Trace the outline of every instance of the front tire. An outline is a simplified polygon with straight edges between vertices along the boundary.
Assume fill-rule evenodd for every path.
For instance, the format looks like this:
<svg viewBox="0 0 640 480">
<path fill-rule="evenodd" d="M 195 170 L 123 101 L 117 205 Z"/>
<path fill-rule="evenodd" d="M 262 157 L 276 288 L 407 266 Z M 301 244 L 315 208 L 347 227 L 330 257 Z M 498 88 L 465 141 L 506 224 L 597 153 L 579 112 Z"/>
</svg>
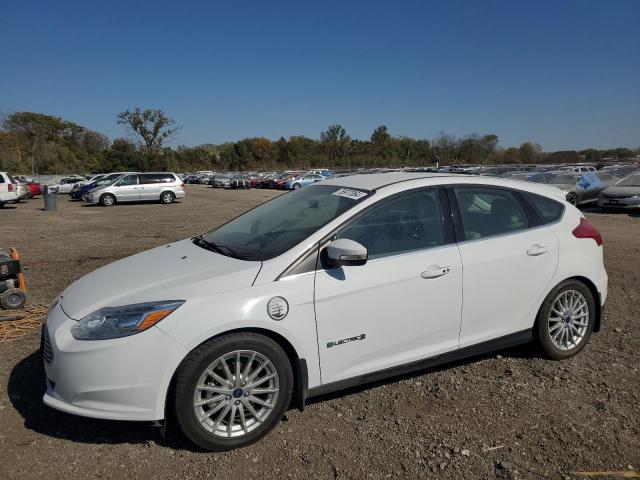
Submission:
<svg viewBox="0 0 640 480">
<path fill-rule="evenodd" d="M 576 194 L 574 193 L 568 193 L 566 196 L 566 201 L 575 206 L 579 205 L 578 204 L 578 198 Z"/>
<path fill-rule="evenodd" d="M 114 195 L 110 194 L 104 194 L 100 199 L 100 205 L 107 207 L 114 205 L 116 203 L 116 199 Z"/>
<path fill-rule="evenodd" d="M 543 351 L 550 359 L 561 360 L 572 357 L 582 350 L 590 338 L 596 320 L 596 304 L 592 293 L 585 284 L 577 280 L 566 280 L 553 289 L 545 300 L 538 314 L 535 331 Z"/>
<path fill-rule="evenodd" d="M 293 189 L 296 190 L 301 188 L 301 185 L 299 183 L 295 183 L 293 186 Z"/>
<path fill-rule="evenodd" d="M 208 341 L 198 347 L 187 356 L 178 369 L 175 379 L 174 402 L 175 415 L 180 428 L 186 437 L 201 448 L 212 451 L 223 451 L 247 446 L 257 441 L 273 429 L 283 416 L 291 400 L 293 384 L 292 368 L 287 356 L 280 345 L 267 337 L 249 332 L 242 332 L 222 336 Z"/>
</svg>

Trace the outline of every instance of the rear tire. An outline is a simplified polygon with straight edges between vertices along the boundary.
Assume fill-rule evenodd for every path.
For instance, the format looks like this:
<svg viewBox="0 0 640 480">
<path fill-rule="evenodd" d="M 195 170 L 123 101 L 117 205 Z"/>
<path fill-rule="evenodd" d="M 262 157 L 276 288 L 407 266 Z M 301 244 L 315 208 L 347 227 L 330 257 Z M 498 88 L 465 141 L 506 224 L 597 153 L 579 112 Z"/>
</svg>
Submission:
<svg viewBox="0 0 640 480">
<path fill-rule="evenodd" d="M 578 202 L 578 198 L 576 194 L 574 193 L 568 193 L 566 196 L 566 198 L 567 202 L 575 206 L 577 206 Z"/>
<path fill-rule="evenodd" d="M 538 314 L 534 330 L 543 351 L 550 359 L 561 360 L 569 358 L 580 352 L 588 342 L 594 327 L 596 316 L 596 304 L 593 295 L 588 287 L 579 280 L 570 279 L 561 283 L 550 292 L 543 303 Z"/>
<path fill-rule="evenodd" d="M 160 196 L 160 202 L 163 204 L 169 204 L 173 203 L 175 199 L 175 195 L 171 192 L 163 192 Z"/>
<path fill-rule="evenodd" d="M 226 335 L 210 340 L 195 349 L 183 360 L 176 373 L 173 405 L 177 422 L 186 437 L 201 448 L 212 451 L 223 451 L 247 446 L 259 440 L 278 424 L 291 401 L 293 382 L 292 367 L 285 352 L 278 344 L 269 338 L 255 333 L 241 332 Z M 250 390 L 247 384 L 260 383 Z M 227 368 L 223 368 L 223 361 Z"/>
<path fill-rule="evenodd" d="M 107 207 L 114 205 L 116 203 L 116 199 L 114 195 L 110 194 L 105 194 L 101 196 L 100 201 L 100 205 Z"/>
</svg>

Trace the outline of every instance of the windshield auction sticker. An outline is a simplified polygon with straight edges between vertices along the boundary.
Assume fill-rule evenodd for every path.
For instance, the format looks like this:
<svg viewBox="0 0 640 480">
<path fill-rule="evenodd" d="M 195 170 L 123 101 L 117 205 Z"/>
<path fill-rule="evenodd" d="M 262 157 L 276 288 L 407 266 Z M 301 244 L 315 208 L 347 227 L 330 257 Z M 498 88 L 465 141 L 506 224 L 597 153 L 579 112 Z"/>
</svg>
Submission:
<svg viewBox="0 0 640 480">
<path fill-rule="evenodd" d="M 336 195 L 354 200 L 358 200 L 368 195 L 367 193 L 357 190 L 345 188 L 342 188 L 332 193 L 332 195 Z"/>
</svg>

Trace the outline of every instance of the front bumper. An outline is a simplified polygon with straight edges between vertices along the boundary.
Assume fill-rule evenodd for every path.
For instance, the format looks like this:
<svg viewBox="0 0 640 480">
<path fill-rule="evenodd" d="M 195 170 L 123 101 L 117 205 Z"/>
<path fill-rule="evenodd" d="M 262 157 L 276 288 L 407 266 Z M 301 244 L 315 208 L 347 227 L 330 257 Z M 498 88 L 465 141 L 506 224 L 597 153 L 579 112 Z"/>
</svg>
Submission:
<svg viewBox="0 0 640 480">
<path fill-rule="evenodd" d="M 87 193 L 85 196 L 84 200 L 86 203 L 95 204 L 99 203 L 99 201 L 100 195 L 98 194 L 91 193 Z"/>
<path fill-rule="evenodd" d="M 640 198 L 599 198 L 597 203 L 599 207 L 604 208 L 634 209 L 640 209 Z"/>
<path fill-rule="evenodd" d="M 67 316 L 58 303 L 49 313 L 43 332 L 43 360 L 46 377 L 46 392 L 43 398 L 44 403 L 52 408 L 73 414 L 95 418 L 119 420 L 154 421 L 164 419 L 164 407 L 167 389 L 175 368 L 186 354 L 185 349 L 156 327 L 135 335 L 118 339 L 95 341 L 78 341 L 72 337 L 70 329 L 76 322 Z"/>
</svg>

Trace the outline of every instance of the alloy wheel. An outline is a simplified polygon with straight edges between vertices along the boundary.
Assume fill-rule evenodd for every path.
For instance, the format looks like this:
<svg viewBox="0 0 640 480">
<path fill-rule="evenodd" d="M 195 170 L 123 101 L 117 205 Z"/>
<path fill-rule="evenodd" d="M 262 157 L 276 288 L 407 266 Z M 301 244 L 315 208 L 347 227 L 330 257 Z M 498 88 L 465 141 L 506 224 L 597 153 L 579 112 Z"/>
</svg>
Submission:
<svg viewBox="0 0 640 480">
<path fill-rule="evenodd" d="M 250 350 L 235 350 L 219 357 L 206 368 L 200 376 L 195 387 L 193 398 L 194 413 L 200 425 L 208 432 L 217 437 L 227 438 L 245 435 L 259 427 L 271 414 L 277 402 L 279 390 L 279 378 L 276 368 L 268 358 L 260 353 Z"/>
<path fill-rule="evenodd" d="M 565 290 L 558 294 L 553 303 L 549 314 L 548 323 L 548 332 L 553 345 L 561 351 L 569 351 L 577 347 L 582 341 L 586 335 L 589 322 L 589 308 L 588 303 L 584 295 L 580 292 L 576 290 Z"/>
</svg>

